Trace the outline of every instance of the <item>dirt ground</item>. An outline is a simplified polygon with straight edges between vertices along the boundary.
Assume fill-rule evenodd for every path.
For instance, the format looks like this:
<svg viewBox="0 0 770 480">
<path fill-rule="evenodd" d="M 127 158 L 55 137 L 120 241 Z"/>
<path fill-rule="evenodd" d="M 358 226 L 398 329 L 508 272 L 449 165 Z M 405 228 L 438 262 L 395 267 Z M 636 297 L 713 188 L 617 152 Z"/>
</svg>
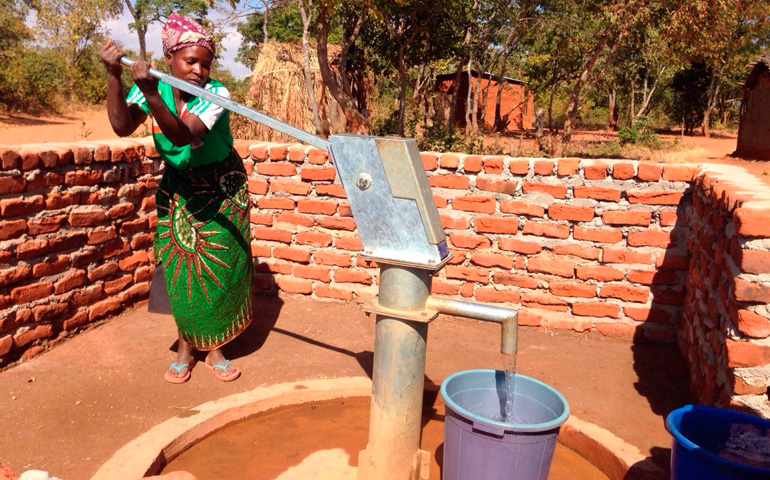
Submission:
<svg viewBox="0 0 770 480">
<path fill-rule="evenodd" d="M 160 423 L 208 401 L 280 382 L 371 375 L 375 323 L 357 305 L 288 295 L 280 298 L 257 298 L 255 323 L 225 349 L 225 353 L 245 373 L 233 383 L 221 383 L 205 368 L 195 368 L 190 382 L 177 386 L 164 381 L 163 373 L 174 357 L 176 331 L 171 318 L 148 313 L 144 305 L 83 332 L 27 362 L 0 372 L 0 462 L 18 473 L 31 469 L 42 469 L 63 480 L 86 480 L 122 446 Z M 671 441 L 664 427 L 665 416 L 672 410 L 690 402 L 687 371 L 675 345 L 647 345 L 591 334 L 521 327 L 517 371 L 548 383 L 566 396 L 573 416 L 606 429 L 643 451 L 660 467 L 666 467 Z M 501 368 L 500 325 L 440 315 L 428 328 L 425 388 L 434 392 L 443 379 L 456 371 L 477 368 Z M 271 462 L 260 451 L 254 450 L 256 461 Z M 348 452 L 354 462 L 358 452 Z"/>
</svg>

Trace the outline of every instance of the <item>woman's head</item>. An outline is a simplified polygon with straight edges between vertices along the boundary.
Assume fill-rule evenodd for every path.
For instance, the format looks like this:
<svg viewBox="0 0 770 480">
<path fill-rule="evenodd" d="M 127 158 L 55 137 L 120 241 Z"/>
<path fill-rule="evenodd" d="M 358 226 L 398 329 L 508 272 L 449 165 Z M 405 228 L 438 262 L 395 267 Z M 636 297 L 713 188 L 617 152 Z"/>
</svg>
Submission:
<svg viewBox="0 0 770 480">
<path fill-rule="evenodd" d="M 164 54 L 174 76 L 178 77 L 196 84 L 203 85 L 208 78 L 211 66 L 216 50 L 212 37 L 196 20 L 174 13 L 169 17 L 162 30 L 161 35 Z"/>
</svg>

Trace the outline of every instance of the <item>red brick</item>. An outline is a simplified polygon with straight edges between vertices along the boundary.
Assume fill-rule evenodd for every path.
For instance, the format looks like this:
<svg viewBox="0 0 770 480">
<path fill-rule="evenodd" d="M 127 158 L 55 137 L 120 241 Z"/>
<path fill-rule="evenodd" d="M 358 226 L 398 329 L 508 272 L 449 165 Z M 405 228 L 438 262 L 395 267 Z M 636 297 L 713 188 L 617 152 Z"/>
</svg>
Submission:
<svg viewBox="0 0 770 480">
<path fill-rule="evenodd" d="M 494 284 L 508 285 L 512 285 L 523 288 L 536 289 L 538 286 L 538 281 L 530 276 L 526 275 L 518 275 L 505 272 L 495 272 L 493 275 Z"/>
<path fill-rule="evenodd" d="M 342 217 L 353 217 L 353 214 L 349 204 L 345 203 L 340 203 L 338 207 L 338 215 Z"/>
<path fill-rule="evenodd" d="M 351 232 L 356 230 L 356 226 L 355 222 L 353 218 L 322 217 L 319 217 L 317 221 L 319 226 L 325 228 L 335 230 L 351 231 Z"/>
<path fill-rule="evenodd" d="M 288 198 L 280 197 L 273 197 L 269 198 L 262 198 L 257 201 L 257 207 L 260 209 L 273 209 L 294 210 L 296 204 L 295 204 L 294 200 Z"/>
<path fill-rule="evenodd" d="M 629 272 L 627 278 L 629 282 L 647 285 L 679 285 L 681 281 L 676 271 L 672 270 L 634 270 Z"/>
<path fill-rule="evenodd" d="M 65 184 L 71 186 L 82 186 L 97 185 L 103 182 L 103 171 L 98 169 L 93 170 L 82 170 L 67 172 L 65 175 Z"/>
<path fill-rule="evenodd" d="M 325 285 L 316 285 L 314 292 L 316 296 L 323 298 L 329 298 L 347 301 L 353 301 L 353 292 L 348 290 L 333 287 Z"/>
<path fill-rule="evenodd" d="M 113 294 L 125 289 L 129 285 L 133 282 L 133 275 L 127 274 L 117 278 L 107 281 L 105 281 L 103 286 L 105 294 Z"/>
<path fill-rule="evenodd" d="M 668 268 L 682 270 L 689 270 L 690 257 L 686 256 L 672 254 L 664 251 L 664 255 L 656 257 L 656 266 L 660 268 Z"/>
<path fill-rule="evenodd" d="M 686 293 L 686 291 L 656 286 L 652 286 L 653 302 L 660 304 L 666 305 L 683 306 Z"/>
<path fill-rule="evenodd" d="M 606 298 L 614 298 L 629 302 L 644 303 L 648 301 L 650 290 L 648 287 L 637 287 L 626 285 L 603 285 L 599 291 L 599 296 Z"/>
<path fill-rule="evenodd" d="M 293 225 L 298 225 L 302 226 L 309 227 L 315 226 L 316 222 L 312 217 L 305 215 L 298 214 L 291 212 L 279 212 L 274 216 L 276 223 L 287 223 Z"/>
<path fill-rule="evenodd" d="M 598 282 L 605 282 L 622 280 L 625 276 L 624 272 L 615 268 L 603 266 L 576 266 L 576 277 L 582 280 L 594 280 Z"/>
<path fill-rule="evenodd" d="M 736 301 L 749 302 L 753 302 L 770 303 L 770 284 L 750 282 L 739 278 L 734 278 L 734 293 Z"/>
<path fill-rule="evenodd" d="M 557 204 L 551 204 L 548 210 L 548 215 L 550 219 L 557 220 L 580 221 L 591 221 L 594 217 L 594 209 L 591 207 L 586 207 Z"/>
<path fill-rule="evenodd" d="M 579 170 L 580 159 L 576 158 L 559 158 L 558 161 L 557 174 L 560 176 L 565 176 L 576 175 Z"/>
<path fill-rule="evenodd" d="M 19 197 L 0 200 L 0 217 L 9 217 L 25 215 L 28 216 L 35 214 L 43 210 L 45 205 L 42 195 L 35 195 L 28 197 Z"/>
<path fill-rule="evenodd" d="M 273 241 L 290 244 L 292 240 L 292 234 L 290 231 L 274 228 L 269 228 L 253 227 L 251 230 L 251 235 L 253 239 L 262 240 Z"/>
<path fill-rule="evenodd" d="M 503 174 L 504 158 L 497 156 L 487 156 L 483 158 L 484 168 L 484 172 L 488 174 Z"/>
<path fill-rule="evenodd" d="M 596 292 L 597 286 L 578 282 L 565 282 L 553 281 L 549 283 L 549 290 L 553 295 L 565 297 L 569 297 L 592 298 L 596 296 Z"/>
<path fill-rule="evenodd" d="M 33 268 L 33 275 L 38 278 L 55 275 L 64 271 L 69 267 L 69 256 L 64 255 L 60 255 L 55 257 L 47 259 L 34 265 Z"/>
<path fill-rule="evenodd" d="M 300 213 L 314 214 L 329 215 L 333 215 L 337 210 L 337 202 L 317 200 L 302 199 L 297 202 L 297 211 Z"/>
<path fill-rule="evenodd" d="M 770 252 L 762 250 L 739 249 L 739 254 L 737 260 L 742 270 L 747 273 L 760 274 L 770 273 Z"/>
<path fill-rule="evenodd" d="M 605 302 L 581 302 L 572 304 L 572 314 L 579 316 L 602 317 L 618 318 L 620 311 L 620 306 Z"/>
<path fill-rule="evenodd" d="M 491 214 L 495 213 L 496 203 L 495 197 L 491 196 L 477 196 L 467 195 L 469 196 L 457 197 L 452 200 L 452 209 L 457 210 Z"/>
<path fill-rule="evenodd" d="M 300 263 L 309 263 L 312 255 L 310 251 L 303 249 L 292 247 L 275 247 L 273 250 L 273 256 L 276 258 L 283 259 Z"/>
<path fill-rule="evenodd" d="M 584 171 L 584 175 L 585 179 L 590 180 L 601 180 L 607 178 L 609 169 L 609 165 L 605 162 L 592 160 L 583 160 Z"/>
<path fill-rule="evenodd" d="M 54 237 L 51 237 L 49 241 L 49 252 L 57 252 L 81 247 L 87 243 L 87 234 L 82 232 L 72 231 L 68 233 L 62 233 Z"/>
<path fill-rule="evenodd" d="M 10 170 L 17 169 L 21 161 L 21 157 L 18 152 L 14 149 L 0 148 L 0 159 L 3 170 Z"/>
<path fill-rule="evenodd" d="M 632 340 L 637 337 L 639 326 L 622 323 L 597 322 L 595 328 L 597 332 L 607 337 L 627 339 L 628 340 Z"/>
<path fill-rule="evenodd" d="M 454 217 L 442 215 L 440 217 L 443 229 L 464 230 L 470 228 L 470 219 L 463 217 Z"/>
<path fill-rule="evenodd" d="M 446 208 L 448 205 L 448 199 L 439 195 L 433 195 L 434 202 L 439 209 Z"/>
<path fill-rule="evenodd" d="M 533 170 L 536 175 L 547 176 L 553 175 L 555 164 L 554 160 L 535 160 L 533 166 Z"/>
<path fill-rule="evenodd" d="M 764 366 L 770 364 L 770 346 L 766 346 L 758 345 L 749 341 L 740 341 L 727 338 L 725 341 L 725 345 L 727 360 L 727 366 L 730 368 L 753 367 Z"/>
<path fill-rule="evenodd" d="M 744 236 L 751 237 L 770 238 L 770 209 L 765 207 L 759 208 L 739 207 L 733 211 L 733 220 L 735 224 L 737 233 Z"/>
<path fill-rule="evenodd" d="M 315 187 L 316 195 L 331 196 L 339 198 L 347 198 L 346 192 L 342 186 L 338 184 L 317 184 Z"/>
<path fill-rule="evenodd" d="M 29 329 L 20 331 L 14 335 L 14 343 L 16 348 L 20 348 L 37 340 L 49 338 L 53 337 L 53 326 L 50 324 L 42 324 Z"/>
<path fill-rule="evenodd" d="M 23 260 L 40 257 L 44 255 L 50 251 L 50 245 L 48 240 L 40 239 L 31 239 L 33 240 L 28 240 L 16 246 L 16 258 L 19 260 Z"/>
<path fill-rule="evenodd" d="M 500 208 L 501 213 L 510 213 L 536 217 L 544 217 L 545 213 L 545 208 L 528 202 L 516 200 L 501 201 Z"/>
<path fill-rule="evenodd" d="M 590 260 L 598 260 L 601 254 L 601 249 L 593 247 L 589 247 L 579 244 L 568 244 L 564 245 L 557 245 L 552 248 L 552 252 L 559 255 L 563 255 L 574 256 Z"/>
<path fill-rule="evenodd" d="M 522 182 L 522 192 L 525 194 L 535 192 L 545 193 L 550 195 L 555 198 L 565 199 L 568 187 L 563 185 L 556 185 L 531 182 Z"/>
<path fill-rule="evenodd" d="M 65 331 L 71 331 L 75 329 L 88 323 L 88 313 L 85 309 L 77 312 L 68 319 L 62 322 L 62 329 Z"/>
<path fill-rule="evenodd" d="M 331 268 L 305 265 L 304 265 L 294 266 L 293 273 L 295 277 L 318 280 L 328 283 L 331 281 Z"/>
<path fill-rule="evenodd" d="M 269 214 L 261 214 L 256 212 L 252 210 L 250 213 L 250 223 L 258 225 L 271 226 L 273 225 L 273 215 Z M 311 223 L 312 226 L 312 220 Z"/>
<path fill-rule="evenodd" d="M 523 241 L 515 238 L 502 238 L 499 240 L 498 247 L 501 250 L 512 251 L 523 254 L 528 255 L 536 254 L 542 251 L 542 247 L 539 243 Z"/>
<path fill-rule="evenodd" d="M 315 263 L 321 265 L 326 265 L 347 267 L 351 266 L 352 262 L 351 255 L 347 254 L 340 254 L 329 252 L 315 251 L 312 256 Z"/>
<path fill-rule="evenodd" d="M 269 185 L 268 182 L 261 179 L 257 179 L 250 178 L 248 181 L 248 191 L 253 194 L 258 195 L 266 195 L 269 189 Z"/>
<path fill-rule="evenodd" d="M 145 264 L 149 263 L 149 258 L 146 251 L 140 251 L 135 252 L 132 254 L 119 260 L 118 262 L 119 266 L 122 271 L 132 271 L 141 266 Z"/>
<path fill-rule="evenodd" d="M 767 338 L 770 334 L 770 319 L 764 316 L 747 309 L 735 309 L 731 312 L 731 316 L 739 331 L 745 335 L 756 338 Z"/>
<path fill-rule="evenodd" d="M 500 193 L 511 195 L 515 195 L 518 182 L 509 180 L 496 180 L 479 176 L 476 180 L 476 188 L 480 190 L 485 191 Z"/>
<path fill-rule="evenodd" d="M 692 182 L 695 176 L 700 169 L 700 166 L 694 165 L 669 164 L 663 166 L 662 179 L 668 181 L 673 181 Z"/>
<path fill-rule="evenodd" d="M 615 188 L 583 186 L 575 186 L 573 190 L 575 198 L 589 198 L 604 201 L 619 202 L 621 197 L 621 191 Z"/>
<path fill-rule="evenodd" d="M 155 266 L 154 264 L 150 264 L 138 268 L 134 271 L 133 276 L 135 283 L 148 282 L 152 280 Z"/>
<path fill-rule="evenodd" d="M 475 230 L 478 233 L 509 234 L 516 234 L 519 226 L 519 220 L 515 218 L 485 217 L 478 216 L 474 218 Z"/>
<path fill-rule="evenodd" d="M 18 305 L 41 299 L 47 297 L 53 293 L 53 284 L 49 280 L 28 285 L 17 287 L 10 290 L 10 295 L 13 302 Z"/>
<path fill-rule="evenodd" d="M 438 188 L 444 188 L 464 190 L 468 190 L 470 187 L 470 182 L 468 177 L 454 174 L 437 174 L 428 178 L 429 184 L 431 187 Z"/>
<path fill-rule="evenodd" d="M 537 256 L 529 258 L 527 265 L 527 270 L 532 273 L 540 273 L 559 276 L 568 278 L 572 278 L 574 275 L 575 266 L 573 262 L 569 261 L 554 259 L 547 256 Z"/>
<path fill-rule="evenodd" d="M 609 225 L 623 225 L 650 226 L 652 215 L 650 211 L 630 210 L 605 210 L 602 214 L 602 222 Z"/>
<path fill-rule="evenodd" d="M 81 270 L 71 270 L 68 274 L 62 277 L 54 283 L 54 292 L 56 295 L 60 295 L 81 286 L 85 284 L 88 279 L 85 271 Z"/>
<path fill-rule="evenodd" d="M 357 251 L 363 251 L 363 245 L 359 236 L 357 235 L 352 236 L 342 237 L 338 237 L 335 241 L 335 246 L 340 249 L 346 250 Z"/>
<path fill-rule="evenodd" d="M 610 249 L 603 249 L 602 260 L 603 263 L 646 264 L 651 264 L 652 260 L 652 253 L 640 252 L 630 250 Z"/>
<path fill-rule="evenodd" d="M 270 190 L 274 193 L 280 192 L 305 196 L 309 194 L 311 189 L 310 184 L 301 182 L 283 181 L 275 179 L 270 182 Z"/>
<path fill-rule="evenodd" d="M 258 163 L 256 166 L 257 173 L 261 175 L 272 176 L 294 176 L 297 172 L 297 168 L 294 164 L 286 162 L 271 162 L 269 163 Z"/>
<path fill-rule="evenodd" d="M 454 169 L 458 168 L 459 164 L 459 158 L 456 154 L 444 153 L 439 158 L 439 164 L 441 168 L 448 169 Z"/>
<path fill-rule="evenodd" d="M 623 238 L 622 230 L 612 228 L 598 229 L 588 228 L 580 226 L 575 226 L 573 233 L 573 238 L 576 240 L 583 240 L 601 243 L 619 243 Z"/>
<path fill-rule="evenodd" d="M 444 295 L 458 295 L 460 290 L 460 283 L 456 282 L 447 282 L 437 277 L 433 281 L 431 285 L 431 294 Z"/>
<path fill-rule="evenodd" d="M 518 320 L 519 326 L 530 326 L 537 327 L 541 326 L 543 320 L 542 316 L 531 312 L 523 311 L 519 311 Z"/>
<path fill-rule="evenodd" d="M 367 285 L 373 285 L 372 274 L 366 271 L 344 268 L 341 268 L 334 270 L 334 282 L 341 283 L 357 283 Z"/>
<path fill-rule="evenodd" d="M 632 190 L 627 192 L 628 201 L 632 204 L 665 205 L 679 205 L 683 195 L 682 192 L 671 190 L 650 191 L 644 190 Z"/>
<path fill-rule="evenodd" d="M 27 222 L 23 219 L 18 219 L 16 220 L 0 221 L 0 241 L 7 240 L 20 237 L 27 232 Z"/>
<path fill-rule="evenodd" d="M 421 156 L 421 160 L 423 164 L 423 168 L 427 171 L 435 171 L 438 167 L 438 155 L 435 153 L 427 153 L 423 152 L 419 155 Z"/>
<path fill-rule="evenodd" d="M 100 301 L 92 305 L 88 306 L 89 321 L 93 321 L 110 315 L 121 309 L 121 303 L 119 299 L 115 297 L 111 297 Z"/>
<path fill-rule="evenodd" d="M 458 248 L 476 249 L 483 248 L 489 248 L 492 244 L 490 240 L 484 236 L 478 235 L 452 234 L 449 237 L 452 245 Z"/>
<path fill-rule="evenodd" d="M 489 270 L 482 268 L 455 266 L 447 266 L 445 269 L 445 276 L 449 279 L 456 279 L 465 280 L 476 283 L 487 284 L 489 283 Z"/>
<path fill-rule="evenodd" d="M 481 171 L 483 162 L 481 156 L 466 156 L 463 161 L 463 170 L 467 173 L 478 173 Z"/>
<path fill-rule="evenodd" d="M 649 246 L 663 248 L 675 247 L 677 243 L 676 239 L 671 232 L 668 232 L 656 230 L 644 230 L 642 231 L 629 231 L 627 241 L 629 246 L 636 247 Z"/>
<path fill-rule="evenodd" d="M 476 301 L 487 303 L 503 303 L 516 304 L 520 301 L 520 296 L 519 292 L 514 291 L 498 290 L 493 287 L 481 287 L 476 289 L 475 294 Z"/>
<path fill-rule="evenodd" d="M 565 239 L 569 237 L 570 231 L 570 225 L 563 225 L 546 222 L 527 221 L 522 229 L 522 233 L 526 235 L 528 234 L 533 235 Z"/>
<path fill-rule="evenodd" d="M 483 267 L 498 267 L 510 270 L 513 266 L 514 259 L 512 257 L 500 254 L 490 254 L 478 252 L 472 252 L 470 259 L 471 263 Z"/>
<path fill-rule="evenodd" d="M 656 182 L 660 180 L 662 168 L 661 165 L 640 162 L 638 165 L 638 171 L 637 178 L 642 181 L 649 181 Z"/>
<path fill-rule="evenodd" d="M 518 175 L 527 175 L 529 172 L 530 161 L 527 159 L 511 159 L 509 162 L 509 169 L 511 174 Z"/>
<path fill-rule="evenodd" d="M 327 151 L 312 147 L 308 149 L 307 155 L 309 163 L 319 165 L 327 163 L 329 158 L 329 154 Z"/>
<path fill-rule="evenodd" d="M 638 307 L 626 306 L 622 308 L 625 315 L 637 321 L 651 322 L 655 323 L 666 324 L 672 323 L 672 316 L 667 310 L 657 307 Z"/>
<path fill-rule="evenodd" d="M 256 272 L 269 272 L 275 274 L 293 275 L 294 264 L 287 262 L 275 262 L 271 261 L 269 262 L 261 263 L 256 266 Z"/>
<path fill-rule="evenodd" d="M 623 180 L 628 180 L 634 178 L 635 172 L 634 165 L 631 163 L 615 163 L 612 168 L 612 175 L 614 179 Z"/>
<path fill-rule="evenodd" d="M 565 312 L 569 311 L 569 304 L 565 301 L 552 295 L 546 294 L 541 294 L 523 293 L 521 297 L 521 304 L 526 307 Z"/>
<path fill-rule="evenodd" d="M 287 159 L 288 152 L 289 148 L 289 145 L 283 144 L 279 144 L 277 145 L 276 144 L 268 146 L 268 158 L 274 161 Z"/>
<path fill-rule="evenodd" d="M 272 248 L 274 247 L 252 243 L 251 245 L 251 251 L 252 257 L 257 258 L 257 257 L 264 258 L 268 258 L 272 257 Z"/>
<path fill-rule="evenodd" d="M 106 215 L 104 210 L 87 207 L 73 209 L 69 215 L 68 220 L 69 224 L 74 227 L 87 226 L 94 226 L 102 224 L 106 221 Z"/>
<path fill-rule="evenodd" d="M 0 195 L 15 193 L 20 193 L 25 190 L 26 182 L 24 176 L 20 175 L 15 175 L 13 176 L 0 176 Z"/>
<path fill-rule="evenodd" d="M 660 226 L 670 226 L 681 225 L 685 227 L 687 218 L 683 216 L 679 216 L 676 210 L 660 210 L 659 212 Z"/>
<path fill-rule="evenodd" d="M 331 181 L 335 180 L 336 176 L 336 169 L 333 167 L 303 167 L 300 173 L 301 179 L 307 181 Z"/>
<path fill-rule="evenodd" d="M 297 244 L 302 245 L 310 245 L 322 247 L 327 247 L 331 245 L 333 241 L 332 235 L 326 233 L 312 232 L 301 232 L 296 234 L 295 240 Z"/>
</svg>

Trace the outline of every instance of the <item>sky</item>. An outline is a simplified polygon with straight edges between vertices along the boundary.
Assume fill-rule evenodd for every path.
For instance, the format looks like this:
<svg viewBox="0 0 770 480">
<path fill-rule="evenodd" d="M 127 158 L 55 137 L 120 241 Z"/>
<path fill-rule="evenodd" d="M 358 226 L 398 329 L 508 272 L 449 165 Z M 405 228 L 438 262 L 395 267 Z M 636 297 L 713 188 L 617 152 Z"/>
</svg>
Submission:
<svg viewBox="0 0 770 480">
<path fill-rule="evenodd" d="M 238 79 L 252 72 L 246 66 L 234 60 L 241 42 L 242 37 L 237 31 L 235 25 L 225 28 L 226 36 L 218 47 L 221 51 L 221 64 Z M 114 20 L 107 22 L 106 26 L 112 39 L 122 43 L 125 48 L 138 51 L 139 47 L 136 32 L 130 31 L 127 25 L 133 21 L 129 12 L 125 11 L 122 15 Z M 156 22 L 150 25 L 146 36 L 147 50 L 153 52 L 153 57 L 161 56 L 162 48 L 160 38 L 161 24 Z M 212 16 L 217 15 L 213 11 Z"/>
</svg>

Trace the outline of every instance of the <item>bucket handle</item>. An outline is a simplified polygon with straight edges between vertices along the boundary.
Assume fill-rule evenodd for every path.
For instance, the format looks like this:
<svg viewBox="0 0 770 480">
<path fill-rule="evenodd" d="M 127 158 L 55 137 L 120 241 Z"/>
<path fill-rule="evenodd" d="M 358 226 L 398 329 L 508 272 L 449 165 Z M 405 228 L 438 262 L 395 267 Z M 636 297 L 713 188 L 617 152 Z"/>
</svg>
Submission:
<svg viewBox="0 0 770 480">
<path fill-rule="evenodd" d="M 501 426 L 491 424 L 484 422 L 479 422 L 473 421 L 472 424 L 473 429 L 489 434 L 494 435 L 500 437 L 504 436 L 505 428 Z"/>
</svg>

